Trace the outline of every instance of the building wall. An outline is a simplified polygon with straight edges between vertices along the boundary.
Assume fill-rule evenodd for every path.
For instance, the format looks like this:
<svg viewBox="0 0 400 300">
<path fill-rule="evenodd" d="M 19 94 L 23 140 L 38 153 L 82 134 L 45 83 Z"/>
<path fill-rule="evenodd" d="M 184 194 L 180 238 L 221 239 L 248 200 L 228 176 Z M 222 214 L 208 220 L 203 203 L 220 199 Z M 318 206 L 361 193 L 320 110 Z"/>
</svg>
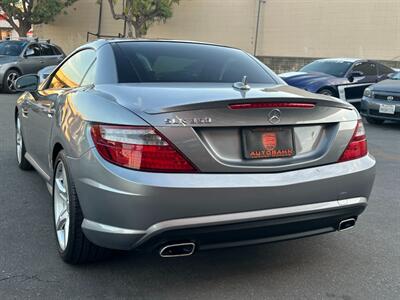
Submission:
<svg viewBox="0 0 400 300">
<path fill-rule="evenodd" d="M 267 4 L 263 4 L 261 34 L 259 49 L 260 55 L 275 56 L 323 57 L 357 57 L 388 60 L 400 59 L 400 1 L 396 0 L 267 0 Z"/>
<path fill-rule="evenodd" d="M 261 0 L 260 23 L 257 53 L 265 61 L 273 61 L 275 65 L 282 61 L 281 69 L 292 62 L 297 64 L 319 57 L 356 57 L 395 61 L 400 60 L 400 0 Z M 253 53 L 259 0 L 181 0 L 179 6 L 174 7 L 174 16 L 164 24 L 154 24 L 148 34 L 148 38 L 188 39 L 219 43 L 238 47 Z M 86 41 L 87 31 L 97 33 L 99 8 L 96 0 L 80 0 L 68 9 L 68 15 L 59 15 L 53 23 L 35 27 L 35 33 L 42 38 L 48 38 L 63 47 L 67 53 Z M 101 28 L 101 35 L 116 35 L 123 32 L 124 22 L 112 20 L 107 0 L 103 0 L 103 8 Z"/>
</svg>

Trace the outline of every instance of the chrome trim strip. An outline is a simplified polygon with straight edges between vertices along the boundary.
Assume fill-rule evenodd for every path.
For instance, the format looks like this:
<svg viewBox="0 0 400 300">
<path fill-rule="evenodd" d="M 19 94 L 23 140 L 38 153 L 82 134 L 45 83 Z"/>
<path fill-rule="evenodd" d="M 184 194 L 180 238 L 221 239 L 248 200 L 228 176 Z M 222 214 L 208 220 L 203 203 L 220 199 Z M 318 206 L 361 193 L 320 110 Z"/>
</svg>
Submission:
<svg viewBox="0 0 400 300">
<path fill-rule="evenodd" d="M 46 181 L 47 182 L 49 182 L 51 178 L 39 165 L 32 157 L 29 153 L 26 152 L 25 155 L 25 157 L 29 162 L 35 169 Z"/>
<path fill-rule="evenodd" d="M 127 229 L 103 224 L 85 219 L 83 220 L 82 227 L 86 229 L 96 231 L 113 234 L 143 235 L 134 246 L 138 246 L 153 236 L 168 230 L 184 228 L 208 226 L 226 224 L 239 222 L 254 221 L 261 219 L 267 219 L 279 217 L 283 217 L 300 214 L 304 214 L 353 206 L 358 205 L 367 205 L 367 198 L 363 197 L 355 197 L 357 198 L 352 198 L 326 202 L 287 207 L 235 213 L 186 218 L 169 220 L 157 223 L 151 226 L 146 230 Z"/>
</svg>

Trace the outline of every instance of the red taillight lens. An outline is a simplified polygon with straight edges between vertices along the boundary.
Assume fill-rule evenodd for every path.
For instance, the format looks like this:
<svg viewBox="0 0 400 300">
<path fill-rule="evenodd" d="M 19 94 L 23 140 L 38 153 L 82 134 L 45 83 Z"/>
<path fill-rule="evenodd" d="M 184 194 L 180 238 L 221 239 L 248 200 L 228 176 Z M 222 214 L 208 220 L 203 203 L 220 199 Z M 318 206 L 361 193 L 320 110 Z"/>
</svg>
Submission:
<svg viewBox="0 0 400 300">
<path fill-rule="evenodd" d="M 128 168 L 137 170 L 159 172 L 178 172 L 187 173 L 196 172 L 195 167 L 166 140 L 151 127 L 122 126 L 112 125 L 92 125 L 91 134 L 97 150 L 102 157 L 108 161 L 117 165 Z"/>
<path fill-rule="evenodd" d="M 368 154 L 368 150 L 366 136 L 365 129 L 361 120 L 359 120 L 356 128 L 352 138 L 349 143 L 339 160 L 339 162 L 342 162 L 360 158 Z"/>
</svg>

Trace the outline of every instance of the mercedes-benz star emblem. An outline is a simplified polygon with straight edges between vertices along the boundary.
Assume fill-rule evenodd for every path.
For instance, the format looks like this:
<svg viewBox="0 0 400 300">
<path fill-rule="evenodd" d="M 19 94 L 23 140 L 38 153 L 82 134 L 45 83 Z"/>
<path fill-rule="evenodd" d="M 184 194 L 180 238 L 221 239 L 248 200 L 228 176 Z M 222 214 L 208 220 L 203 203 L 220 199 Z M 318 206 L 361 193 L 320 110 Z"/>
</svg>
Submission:
<svg viewBox="0 0 400 300">
<path fill-rule="evenodd" d="M 389 101 L 393 101 L 394 99 L 394 97 L 392 96 L 388 96 L 387 99 Z"/>
<path fill-rule="evenodd" d="M 278 124 L 281 120 L 281 111 L 278 109 L 273 109 L 273 110 L 269 112 L 268 117 L 269 122 L 273 124 Z"/>
</svg>

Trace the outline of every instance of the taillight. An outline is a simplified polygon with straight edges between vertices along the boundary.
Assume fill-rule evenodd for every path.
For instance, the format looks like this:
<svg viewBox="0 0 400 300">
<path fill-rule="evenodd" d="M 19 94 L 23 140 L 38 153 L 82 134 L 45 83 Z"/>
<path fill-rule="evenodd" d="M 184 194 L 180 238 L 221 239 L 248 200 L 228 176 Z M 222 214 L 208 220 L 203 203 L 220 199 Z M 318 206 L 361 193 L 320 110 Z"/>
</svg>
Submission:
<svg viewBox="0 0 400 300">
<path fill-rule="evenodd" d="M 97 150 L 103 158 L 112 163 L 123 167 L 137 170 L 159 172 L 178 172 L 187 173 L 196 172 L 195 167 L 164 138 L 151 127 L 124 126 L 114 125 L 97 125 L 92 125 L 91 134 Z"/>
<path fill-rule="evenodd" d="M 366 136 L 365 129 L 361 120 L 358 120 L 358 122 L 354 133 L 353 136 L 339 160 L 339 162 L 342 162 L 360 158 L 368 154 L 368 150 Z"/>
</svg>

